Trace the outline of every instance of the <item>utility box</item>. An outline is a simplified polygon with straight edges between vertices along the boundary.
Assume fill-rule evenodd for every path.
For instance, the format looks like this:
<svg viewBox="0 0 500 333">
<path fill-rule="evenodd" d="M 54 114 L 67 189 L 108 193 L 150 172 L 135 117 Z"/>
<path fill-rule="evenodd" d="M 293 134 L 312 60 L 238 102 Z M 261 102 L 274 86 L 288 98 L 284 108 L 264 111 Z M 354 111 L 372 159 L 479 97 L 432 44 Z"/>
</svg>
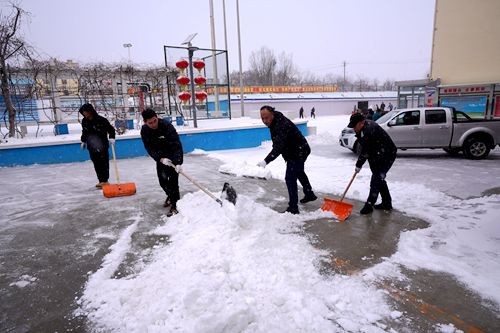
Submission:
<svg viewBox="0 0 500 333">
<path fill-rule="evenodd" d="M 181 116 L 177 116 L 176 119 L 176 125 L 181 126 L 184 124 L 183 118 Z"/>
<path fill-rule="evenodd" d="M 54 131 L 55 135 L 60 135 L 69 134 L 68 125 L 66 124 L 56 124 L 54 128 Z"/>
</svg>

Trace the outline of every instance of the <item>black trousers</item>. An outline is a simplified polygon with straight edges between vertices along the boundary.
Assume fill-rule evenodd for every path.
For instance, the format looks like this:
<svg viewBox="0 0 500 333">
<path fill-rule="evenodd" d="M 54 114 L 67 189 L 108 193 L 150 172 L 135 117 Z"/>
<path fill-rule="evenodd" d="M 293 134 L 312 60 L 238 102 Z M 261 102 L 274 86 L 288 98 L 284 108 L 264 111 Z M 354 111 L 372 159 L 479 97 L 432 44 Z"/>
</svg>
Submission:
<svg viewBox="0 0 500 333">
<path fill-rule="evenodd" d="M 89 154 L 94 166 L 95 171 L 97 175 L 99 182 L 108 182 L 109 176 L 109 156 L 108 149 L 101 149 L 97 151 L 89 150 Z"/>
<path fill-rule="evenodd" d="M 178 178 L 179 180 L 179 175 L 174 168 L 165 165 L 161 163 L 157 162 L 157 173 L 160 185 L 170 200 L 173 206 L 175 206 L 177 201 L 180 199 L 179 187 Z"/>
<path fill-rule="evenodd" d="M 367 202 L 374 206 L 378 198 L 380 193 L 383 202 L 388 204 L 392 203 L 392 200 L 387 183 L 385 179 L 388 171 L 389 171 L 392 165 L 392 161 L 389 165 L 381 169 L 377 168 L 371 168 L 372 174 L 370 185 L 370 190 Z"/>
<path fill-rule="evenodd" d="M 292 209 L 298 209 L 298 191 L 297 180 L 299 181 L 303 188 L 304 195 L 312 192 L 312 187 L 306 174 L 304 168 L 305 160 L 290 160 L 286 163 L 287 165 L 285 179 L 288 191 L 289 199 L 288 207 Z"/>
</svg>

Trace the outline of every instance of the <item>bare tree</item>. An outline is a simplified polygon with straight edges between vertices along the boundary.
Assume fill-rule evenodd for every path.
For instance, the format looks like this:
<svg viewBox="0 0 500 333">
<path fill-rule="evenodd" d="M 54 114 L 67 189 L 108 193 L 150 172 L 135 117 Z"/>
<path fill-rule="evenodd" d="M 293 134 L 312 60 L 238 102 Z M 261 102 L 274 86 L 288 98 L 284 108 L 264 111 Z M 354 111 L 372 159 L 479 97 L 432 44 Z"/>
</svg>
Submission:
<svg viewBox="0 0 500 333">
<path fill-rule="evenodd" d="M 276 69 L 277 61 L 274 51 L 266 47 L 262 47 L 259 51 L 251 53 L 250 58 L 250 67 L 249 71 L 252 75 L 250 84 L 270 85 L 274 85 L 274 77 Z"/>
<path fill-rule="evenodd" d="M 10 75 L 9 66 L 10 61 L 29 53 L 28 48 L 24 40 L 20 35 L 19 29 L 21 24 L 21 19 L 26 12 L 22 10 L 18 5 L 12 4 L 12 12 L 8 15 L 0 14 L 0 70 L 1 88 L 5 103 L 9 116 L 9 137 L 13 137 L 15 134 L 15 122 L 16 110 L 11 97 L 11 89 L 9 79 Z"/>
<path fill-rule="evenodd" d="M 278 64 L 276 73 L 275 78 L 276 76 L 275 83 L 278 85 L 286 86 L 290 85 L 294 83 L 297 72 L 296 67 L 293 61 L 293 55 L 288 55 L 283 51 L 279 56 Z"/>
</svg>

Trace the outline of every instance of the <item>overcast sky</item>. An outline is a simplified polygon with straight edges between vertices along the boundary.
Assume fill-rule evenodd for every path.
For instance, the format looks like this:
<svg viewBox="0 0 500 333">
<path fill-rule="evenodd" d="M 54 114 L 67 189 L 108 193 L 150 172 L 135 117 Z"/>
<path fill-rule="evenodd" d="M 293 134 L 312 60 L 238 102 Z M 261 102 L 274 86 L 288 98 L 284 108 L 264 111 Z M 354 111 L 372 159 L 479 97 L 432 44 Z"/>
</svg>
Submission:
<svg viewBox="0 0 500 333">
<path fill-rule="evenodd" d="M 256 0 L 240 0 L 240 14 L 243 69 L 248 68 L 250 54 L 264 46 L 273 50 L 277 56 L 282 52 L 292 55 L 295 63 L 302 72 L 309 71 L 318 75 L 329 73 L 343 75 L 342 62 L 347 61 L 346 74 L 353 79 L 357 78 L 406 80 L 424 78 L 429 71 L 430 63 L 435 0 Z M 150 0 L 146 1 L 116 0 L 89 0 L 81 1 L 59 0 L 18 0 L 20 6 L 31 13 L 29 22 L 24 22 L 24 36 L 45 57 L 54 57 L 83 62 L 114 62 L 127 61 L 128 55 L 123 43 L 132 43 L 131 58 L 134 63 L 164 65 L 163 45 L 179 46 L 190 33 L 198 33 L 192 44 L 202 48 L 211 48 L 211 38 L 209 0 Z M 230 72 L 239 70 L 238 57 L 236 0 L 226 0 L 226 16 Z M 217 49 L 225 49 L 222 0 L 214 0 L 214 13 Z M 0 0 L 3 14 L 8 10 L 8 1 Z"/>
</svg>

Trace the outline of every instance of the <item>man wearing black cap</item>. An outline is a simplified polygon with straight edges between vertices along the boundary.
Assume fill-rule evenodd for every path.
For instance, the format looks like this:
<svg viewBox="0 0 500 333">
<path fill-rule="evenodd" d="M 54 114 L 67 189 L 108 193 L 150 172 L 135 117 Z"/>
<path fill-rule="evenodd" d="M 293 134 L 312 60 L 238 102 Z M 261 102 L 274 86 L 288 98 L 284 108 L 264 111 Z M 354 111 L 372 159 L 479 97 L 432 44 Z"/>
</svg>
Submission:
<svg viewBox="0 0 500 333">
<path fill-rule="evenodd" d="M 376 122 L 369 120 L 365 120 L 364 116 L 360 113 L 356 113 L 351 116 L 348 127 L 353 128 L 361 148 L 361 152 L 356 163 L 356 172 L 359 172 L 366 160 L 368 160 L 372 174 L 370 185 L 370 192 L 367 200 L 360 212 L 362 214 L 369 214 L 375 209 L 392 210 L 392 200 L 385 178 L 396 158 L 397 148 L 390 137 Z M 382 199 L 382 203 L 375 205 L 380 192 Z"/>
<path fill-rule="evenodd" d="M 95 186 L 99 188 L 108 183 L 109 173 L 109 143 L 114 144 L 115 140 L 115 130 L 106 118 L 99 116 L 91 103 L 84 103 L 79 110 L 83 117 L 82 122 L 81 149 L 83 150 L 87 147 L 91 159 L 99 182 Z"/>
<path fill-rule="evenodd" d="M 148 153 L 156 162 L 157 173 L 160 185 L 167 195 L 164 205 L 168 210 L 167 216 L 171 216 L 178 213 L 176 204 L 180 197 L 178 180 L 179 176 L 178 173 L 182 171 L 183 155 L 183 149 L 177 132 L 173 125 L 165 120 L 158 118 L 155 111 L 148 108 L 142 112 L 142 116 L 145 123 L 141 129 L 141 136 L 144 146 Z"/>
<path fill-rule="evenodd" d="M 313 191 L 308 178 L 304 170 L 305 162 L 311 151 L 307 141 L 295 124 L 271 106 L 263 106 L 260 110 L 261 118 L 263 122 L 270 130 L 273 146 L 272 150 L 263 161 L 259 162 L 257 166 L 264 167 L 281 154 L 286 163 L 286 172 L 285 179 L 289 196 L 288 208 L 283 213 L 299 214 L 298 203 L 298 194 L 297 179 L 303 187 L 304 197 L 299 202 L 303 204 L 316 200 L 317 198 Z"/>
</svg>

